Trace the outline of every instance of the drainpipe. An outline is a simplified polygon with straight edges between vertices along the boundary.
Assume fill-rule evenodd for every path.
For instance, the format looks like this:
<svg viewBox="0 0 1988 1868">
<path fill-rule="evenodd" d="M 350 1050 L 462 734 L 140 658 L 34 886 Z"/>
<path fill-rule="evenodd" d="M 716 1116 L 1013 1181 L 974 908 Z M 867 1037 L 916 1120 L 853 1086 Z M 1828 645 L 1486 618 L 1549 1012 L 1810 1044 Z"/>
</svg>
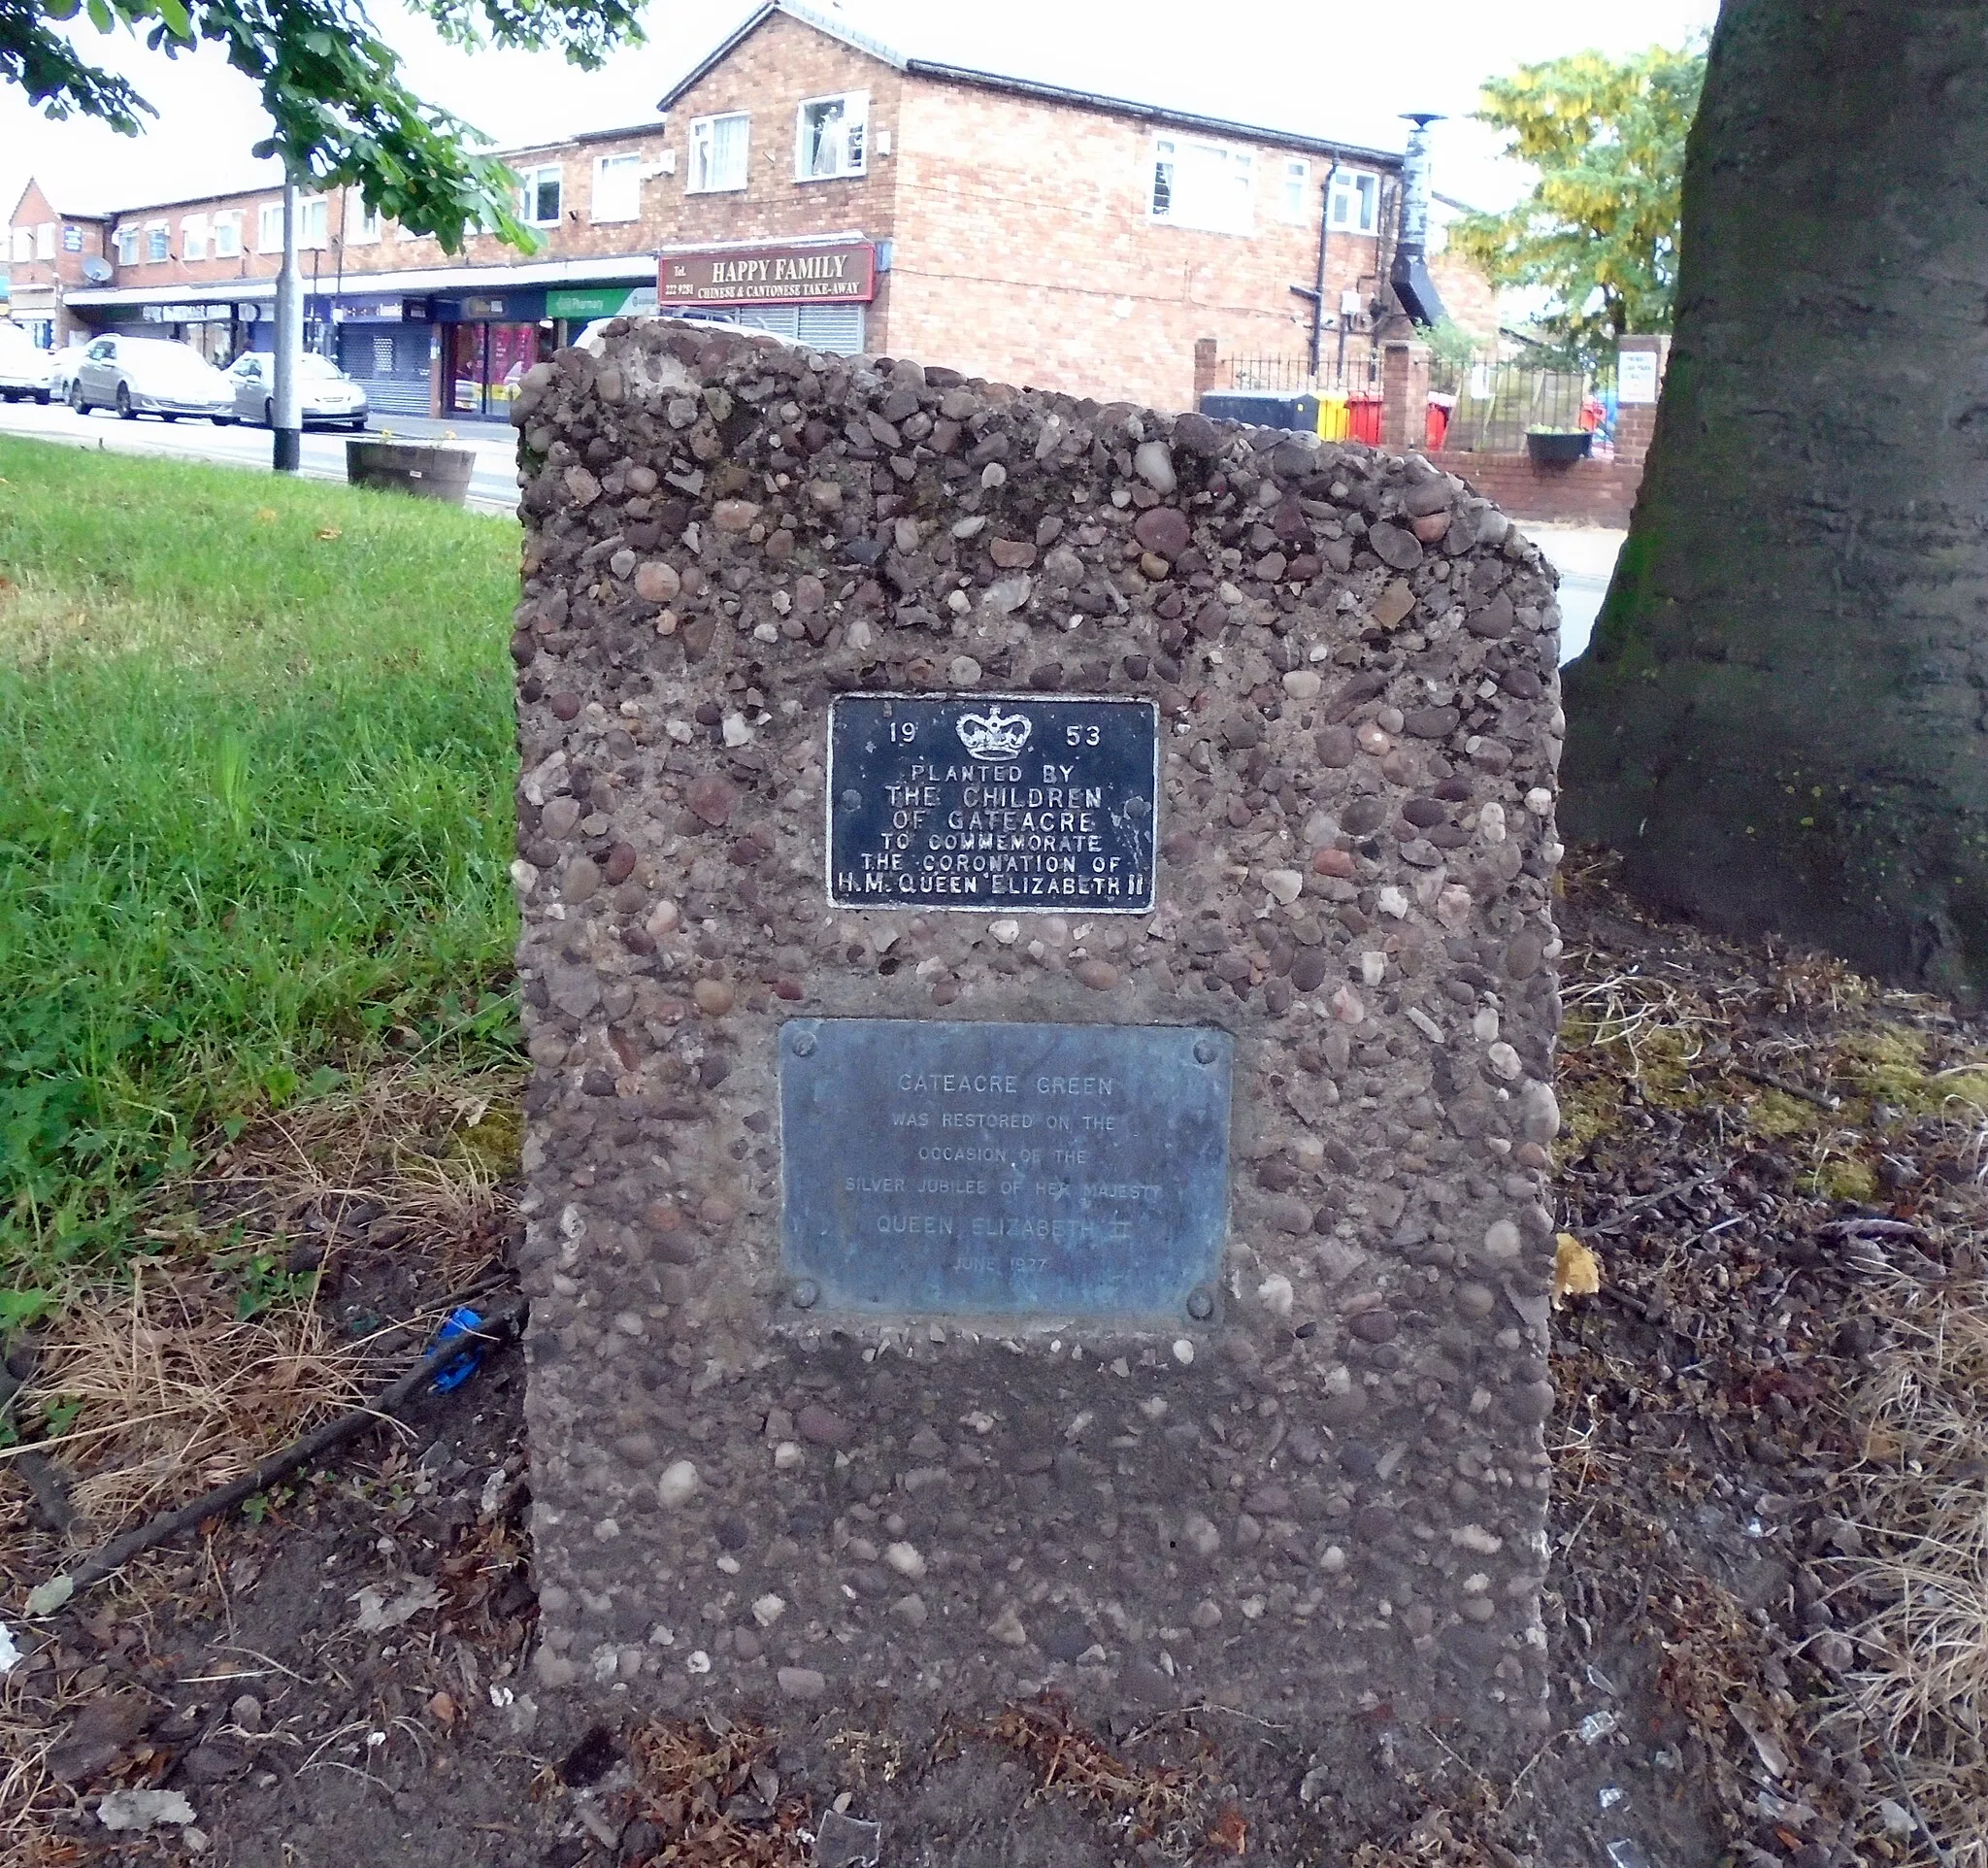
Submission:
<svg viewBox="0 0 1988 1868">
<path fill-rule="evenodd" d="M 1322 188 L 1312 309 L 1313 313 L 1309 350 L 1309 368 L 1315 387 L 1321 360 L 1330 216 L 1333 188 L 1342 165 L 1336 154 L 1331 161 Z"/>
<path fill-rule="evenodd" d="M 1405 312 L 1415 324 L 1429 326 L 1441 322 L 1445 312 L 1426 264 L 1429 168 L 1428 124 L 1441 119 L 1435 113 L 1405 113 L 1411 125 L 1404 160 L 1399 231 L 1395 253 L 1388 271 L 1388 281 Z"/>
</svg>

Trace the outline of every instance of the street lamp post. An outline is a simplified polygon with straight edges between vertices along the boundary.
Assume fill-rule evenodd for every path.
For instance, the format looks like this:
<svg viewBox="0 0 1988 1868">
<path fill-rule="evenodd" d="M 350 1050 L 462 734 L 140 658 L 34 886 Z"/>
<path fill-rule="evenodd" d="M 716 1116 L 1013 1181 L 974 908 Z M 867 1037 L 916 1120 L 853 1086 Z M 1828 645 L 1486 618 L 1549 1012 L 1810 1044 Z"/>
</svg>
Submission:
<svg viewBox="0 0 1988 1868">
<path fill-rule="evenodd" d="M 301 282 L 297 261 L 296 186 L 286 168 L 282 200 L 282 261 L 277 284 L 273 412 L 273 469 L 278 472 L 297 473 L 301 460 L 301 426 L 298 374 L 302 327 Z"/>
</svg>

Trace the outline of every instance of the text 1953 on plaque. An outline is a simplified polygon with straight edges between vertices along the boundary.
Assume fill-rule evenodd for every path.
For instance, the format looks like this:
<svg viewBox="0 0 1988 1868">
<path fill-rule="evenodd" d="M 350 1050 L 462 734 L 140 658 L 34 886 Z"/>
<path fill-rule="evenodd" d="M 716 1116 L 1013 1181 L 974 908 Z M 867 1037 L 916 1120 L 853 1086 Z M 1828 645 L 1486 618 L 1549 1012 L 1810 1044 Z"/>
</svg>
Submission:
<svg viewBox="0 0 1988 1868">
<path fill-rule="evenodd" d="M 1206 1322 L 1214 1319 L 1227 1216 L 1233 1039 L 1212 1028 L 835 1018 L 792 1020 L 781 1028 L 779 1051 L 783 1260 L 790 1309 L 826 1315 L 978 1315 Z"/>
<path fill-rule="evenodd" d="M 844 694 L 831 701 L 828 768 L 828 894 L 832 905 L 859 908 L 936 908 L 988 913 L 1025 912 L 1146 913 L 1155 905 L 1158 709 L 1148 700 L 1026 696 Z"/>
</svg>

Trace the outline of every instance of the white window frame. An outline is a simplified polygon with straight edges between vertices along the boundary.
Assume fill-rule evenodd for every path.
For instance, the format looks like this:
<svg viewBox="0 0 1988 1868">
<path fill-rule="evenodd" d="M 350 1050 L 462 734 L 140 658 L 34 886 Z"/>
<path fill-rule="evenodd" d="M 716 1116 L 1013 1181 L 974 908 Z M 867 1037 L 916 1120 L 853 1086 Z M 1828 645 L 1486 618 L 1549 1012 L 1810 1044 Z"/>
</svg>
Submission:
<svg viewBox="0 0 1988 1868">
<path fill-rule="evenodd" d="M 33 227 L 22 225 L 12 228 L 11 250 L 12 263 L 24 264 L 33 262 L 35 250 L 35 233 Z"/>
<path fill-rule="evenodd" d="M 34 256 L 37 261 L 51 261 L 56 257 L 58 230 L 57 223 L 50 221 L 38 224 L 35 230 L 35 250 Z"/>
<path fill-rule="evenodd" d="M 750 113 L 733 112 L 695 118 L 690 122 L 685 193 L 711 193 L 745 190 L 749 182 Z M 714 168 L 719 124 L 743 124 L 735 179 L 717 175 Z"/>
<path fill-rule="evenodd" d="M 281 254 L 282 250 L 282 201 L 278 200 L 259 203 L 257 210 L 257 252 Z"/>
<path fill-rule="evenodd" d="M 180 224 L 181 255 L 183 260 L 203 260 L 208 257 L 209 238 L 209 221 L 205 215 L 183 217 Z"/>
<path fill-rule="evenodd" d="M 142 231 L 138 224 L 118 225 L 114 234 L 114 243 L 119 266 L 132 266 L 137 264 Z"/>
<path fill-rule="evenodd" d="M 1310 164 L 1309 160 L 1285 157 L 1281 166 L 1278 202 L 1279 217 L 1292 224 L 1309 224 L 1311 217 L 1310 180 Z"/>
<path fill-rule="evenodd" d="M 519 218 L 528 224 L 543 227 L 558 227 L 563 221 L 565 205 L 563 163 L 537 164 L 519 172 Z M 548 176 L 557 192 L 554 207 L 549 217 L 540 213 L 540 191 Z"/>
<path fill-rule="evenodd" d="M 1333 178 L 1328 213 L 1328 225 L 1331 232 L 1376 235 L 1378 228 L 1381 178 L 1377 173 L 1361 169 L 1342 168 Z"/>
<path fill-rule="evenodd" d="M 641 217 L 643 171 L 646 158 L 641 151 L 621 151 L 599 156 L 595 159 L 589 215 L 594 223 L 634 221 Z M 618 184 L 626 189 L 619 201 L 612 199 L 613 188 Z M 615 178 L 612 183 L 608 180 L 611 170 Z M 611 211 L 625 205 L 626 212 Z M 608 211 L 603 211 L 606 197 Z"/>
<path fill-rule="evenodd" d="M 239 257 L 243 250 L 243 210 L 233 210 L 215 213 L 212 218 L 212 256 L 217 259 Z"/>
<path fill-rule="evenodd" d="M 368 208 L 361 197 L 356 198 L 348 195 L 343 239 L 346 247 L 378 245 L 383 237 L 383 219 L 377 211 Z"/>
<path fill-rule="evenodd" d="M 797 106 L 795 124 L 795 178 L 798 183 L 854 178 L 866 175 L 869 150 L 868 111 L 870 95 L 867 91 L 850 91 L 806 98 Z M 838 103 L 845 106 L 839 138 L 840 151 L 835 168 L 820 171 L 808 164 L 809 112 Z M 851 141 L 855 147 L 853 160 L 850 155 Z"/>
<path fill-rule="evenodd" d="M 327 198 L 322 196 L 301 196 L 296 204 L 296 244 L 300 250 L 329 249 L 329 218 Z"/>
<path fill-rule="evenodd" d="M 143 257 L 146 264 L 166 263 L 172 258 L 171 227 L 168 221 L 158 220 L 145 224 L 144 233 Z M 163 251 L 154 251 L 154 246 L 163 246 Z"/>
<path fill-rule="evenodd" d="M 1159 223 L 1233 235 L 1248 235 L 1255 231 L 1254 200 L 1256 165 L 1254 150 L 1179 135 L 1155 136 L 1147 165 L 1146 200 L 1148 218 Z"/>
</svg>

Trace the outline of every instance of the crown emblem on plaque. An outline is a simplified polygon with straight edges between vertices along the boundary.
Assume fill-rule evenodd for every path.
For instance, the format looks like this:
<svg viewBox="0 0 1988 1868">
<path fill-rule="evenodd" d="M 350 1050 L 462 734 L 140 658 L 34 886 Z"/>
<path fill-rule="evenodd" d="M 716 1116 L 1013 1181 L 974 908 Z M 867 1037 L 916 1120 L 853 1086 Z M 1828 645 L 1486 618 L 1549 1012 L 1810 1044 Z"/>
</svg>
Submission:
<svg viewBox="0 0 1988 1868">
<path fill-rule="evenodd" d="M 958 737 L 969 751 L 977 758 L 1012 757 L 1024 749 L 1032 733 L 1033 721 L 1019 714 L 1004 716 L 997 706 L 985 714 L 966 714 L 955 723 Z"/>
</svg>

